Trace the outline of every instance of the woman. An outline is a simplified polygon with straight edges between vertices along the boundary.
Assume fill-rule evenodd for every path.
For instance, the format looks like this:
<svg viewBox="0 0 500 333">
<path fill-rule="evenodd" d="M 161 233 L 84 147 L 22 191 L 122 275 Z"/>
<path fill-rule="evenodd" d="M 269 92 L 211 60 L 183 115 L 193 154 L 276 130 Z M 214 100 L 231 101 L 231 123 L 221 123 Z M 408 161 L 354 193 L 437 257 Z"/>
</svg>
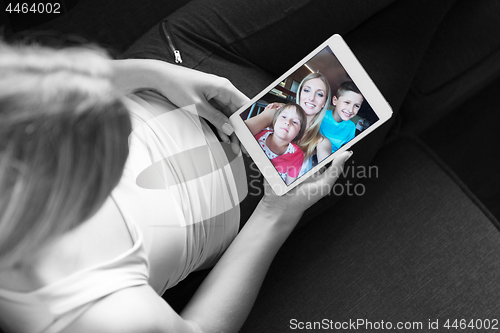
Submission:
<svg viewBox="0 0 500 333">
<path fill-rule="evenodd" d="M 298 177 L 302 176 L 306 172 L 312 169 L 313 165 L 313 156 L 316 155 L 318 163 L 329 156 L 332 150 L 330 141 L 323 136 L 320 132 L 321 123 L 328 108 L 331 97 L 331 91 L 328 81 L 324 75 L 319 72 L 315 72 L 310 74 L 304 78 L 299 86 L 297 96 L 297 103 L 305 110 L 307 117 L 307 128 L 305 133 L 298 144 L 304 153 L 304 162 Z M 279 103 L 271 103 L 258 115 L 245 121 L 250 129 L 254 128 L 262 128 L 270 125 L 275 113 L 283 104 Z"/>
<path fill-rule="evenodd" d="M 249 313 L 265 274 L 274 256 L 305 210 L 330 191 L 349 153 L 343 154 L 323 173 L 303 184 L 289 195 L 278 198 L 268 190 L 238 235 L 239 201 L 245 194 L 237 169 L 241 164 L 241 155 L 223 147 L 238 149 L 225 115 L 211 106 L 209 100 L 231 112 L 248 100 L 225 79 L 151 60 L 112 61 L 101 52 L 82 48 L 56 50 L 40 47 L 15 47 L 0 44 L 0 325 L 8 332 L 161 332 L 237 331 Z M 159 295 L 191 272 L 216 264 L 183 312 L 177 314 Z M 176 111 L 162 95 L 148 92 L 124 95 L 145 88 L 154 89 L 176 104 L 188 106 Z M 198 115 L 208 118 L 219 131 L 223 143 L 219 143 L 211 130 Z"/>
</svg>

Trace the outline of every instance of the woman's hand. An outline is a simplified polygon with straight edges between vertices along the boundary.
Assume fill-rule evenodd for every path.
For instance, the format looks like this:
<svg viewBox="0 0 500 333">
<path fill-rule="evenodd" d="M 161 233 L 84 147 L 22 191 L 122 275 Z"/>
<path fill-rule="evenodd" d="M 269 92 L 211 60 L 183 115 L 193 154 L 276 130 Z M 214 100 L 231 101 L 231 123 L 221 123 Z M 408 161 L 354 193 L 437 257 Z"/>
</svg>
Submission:
<svg viewBox="0 0 500 333">
<path fill-rule="evenodd" d="M 286 104 L 282 103 L 275 102 L 273 103 L 268 104 L 265 108 L 265 110 L 271 109 L 275 109 L 276 110 L 284 106 Z"/>
<path fill-rule="evenodd" d="M 229 121 L 229 116 L 250 100 L 233 86 L 230 81 L 224 78 L 156 60 L 134 59 L 114 61 L 116 71 L 115 82 L 118 87 L 128 93 L 144 89 L 153 89 L 157 91 L 178 107 L 182 107 L 195 104 L 198 114 L 214 125 L 217 129 L 220 137 L 226 142 L 231 144 L 236 155 L 239 151 L 239 142 Z"/>
<path fill-rule="evenodd" d="M 246 125 L 254 136 L 260 132 L 267 127 L 271 126 L 274 117 L 278 109 L 285 104 L 279 103 L 272 103 L 265 106 L 264 110 L 257 115 L 245 120 Z"/>
<path fill-rule="evenodd" d="M 195 104 L 198 114 L 217 127 L 219 136 L 227 143 L 231 142 L 233 150 L 236 154 L 239 152 L 239 142 L 229 121 L 229 117 L 249 100 L 245 95 L 235 88 L 231 82 L 224 78 L 194 70 L 189 69 L 174 65 L 171 65 L 170 71 L 162 73 L 165 76 L 159 84 L 156 90 L 176 105 L 180 107 Z"/>
<path fill-rule="evenodd" d="M 278 196 L 272 192 L 270 185 L 264 181 L 264 189 L 266 193 L 261 201 L 259 208 L 271 214 L 280 214 L 286 217 L 284 220 L 298 220 L 303 212 L 329 193 L 330 193 L 335 183 L 341 174 L 345 163 L 352 155 L 352 151 L 346 151 L 333 160 L 331 166 L 321 173 L 319 172 L 312 176 L 301 184 L 283 196 Z"/>
</svg>

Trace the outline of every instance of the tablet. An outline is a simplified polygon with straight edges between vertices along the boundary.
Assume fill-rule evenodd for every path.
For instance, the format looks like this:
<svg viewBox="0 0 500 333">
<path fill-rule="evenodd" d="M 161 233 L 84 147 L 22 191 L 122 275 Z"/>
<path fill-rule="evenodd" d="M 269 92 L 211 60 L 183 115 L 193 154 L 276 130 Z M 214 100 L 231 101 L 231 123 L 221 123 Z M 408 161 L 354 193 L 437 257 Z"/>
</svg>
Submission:
<svg viewBox="0 0 500 333">
<path fill-rule="evenodd" d="M 337 156 L 368 135 L 392 116 L 392 109 L 375 85 L 340 35 L 333 35 L 231 116 L 230 121 L 238 137 L 246 150 L 277 195 L 283 195 L 301 183 Z"/>
</svg>

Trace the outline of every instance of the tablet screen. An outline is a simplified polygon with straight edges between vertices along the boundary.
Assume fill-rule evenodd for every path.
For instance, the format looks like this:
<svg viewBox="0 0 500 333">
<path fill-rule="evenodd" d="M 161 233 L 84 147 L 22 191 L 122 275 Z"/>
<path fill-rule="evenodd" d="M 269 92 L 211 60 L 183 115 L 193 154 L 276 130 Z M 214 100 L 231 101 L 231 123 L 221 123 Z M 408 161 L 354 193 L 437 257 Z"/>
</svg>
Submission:
<svg viewBox="0 0 500 333">
<path fill-rule="evenodd" d="M 319 163 L 377 122 L 379 118 L 359 89 L 347 73 L 329 46 L 326 46 L 296 70 L 263 95 L 259 99 L 239 115 L 249 128 L 262 149 L 287 186 L 304 175 Z M 261 124 L 261 129 L 251 123 L 257 123 L 258 116 L 263 117 L 266 107 L 276 112 L 271 123 Z M 325 152 L 330 146 L 330 153 Z M 323 140 L 329 140 L 326 144 Z"/>
<path fill-rule="evenodd" d="M 237 135 L 264 176 L 277 194 L 281 195 L 289 191 L 344 151 L 373 131 L 392 116 L 392 111 L 389 105 L 340 35 L 333 35 L 231 116 L 232 124 Z"/>
</svg>

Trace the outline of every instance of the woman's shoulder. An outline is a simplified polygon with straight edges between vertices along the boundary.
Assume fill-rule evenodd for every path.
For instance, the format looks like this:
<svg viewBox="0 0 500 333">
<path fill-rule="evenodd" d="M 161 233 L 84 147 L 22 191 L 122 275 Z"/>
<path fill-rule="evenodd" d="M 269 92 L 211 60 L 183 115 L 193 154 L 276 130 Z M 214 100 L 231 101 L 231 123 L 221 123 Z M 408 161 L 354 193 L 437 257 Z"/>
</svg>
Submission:
<svg viewBox="0 0 500 333">
<path fill-rule="evenodd" d="M 96 302 L 81 316 L 62 332 L 121 332 L 125 333 L 144 332 L 148 333 L 159 332 L 196 332 L 195 327 L 191 324 L 183 319 L 148 285 L 144 285 L 138 287 L 128 288 L 121 290 L 106 297 Z"/>
<path fill-rule="evenodd" d="M 88 220 L 74 229 L 48 243 L 42 248 L 26 263 L 21 264 L 22 269 L 9 269 L 0 271 L 0 288 L 21 292 L 30 292 L 50 285 L 78 272 L 115 258 L 121 255 L 132 247 L 134 243 L 132 239 L 128 228 L 112 199 L 108 199 L 98 212 Z M 4 277 L 10 277 L 7 281 Z"/>
<path fill-rule="evenodd" d="M 330 143 L 329 139 L 325 136 L 326 135 L 321 134 L 318 139 L 317 144 L 317 146 L 324 146 Z"/>
<path fill-rule="evenodd" d="M 326 152 L 330 153 L 332 149 L 332 147 L 331 143 L 329 139 L 322 135 L 317 145 L 317 149 Z"/>
</svg>

